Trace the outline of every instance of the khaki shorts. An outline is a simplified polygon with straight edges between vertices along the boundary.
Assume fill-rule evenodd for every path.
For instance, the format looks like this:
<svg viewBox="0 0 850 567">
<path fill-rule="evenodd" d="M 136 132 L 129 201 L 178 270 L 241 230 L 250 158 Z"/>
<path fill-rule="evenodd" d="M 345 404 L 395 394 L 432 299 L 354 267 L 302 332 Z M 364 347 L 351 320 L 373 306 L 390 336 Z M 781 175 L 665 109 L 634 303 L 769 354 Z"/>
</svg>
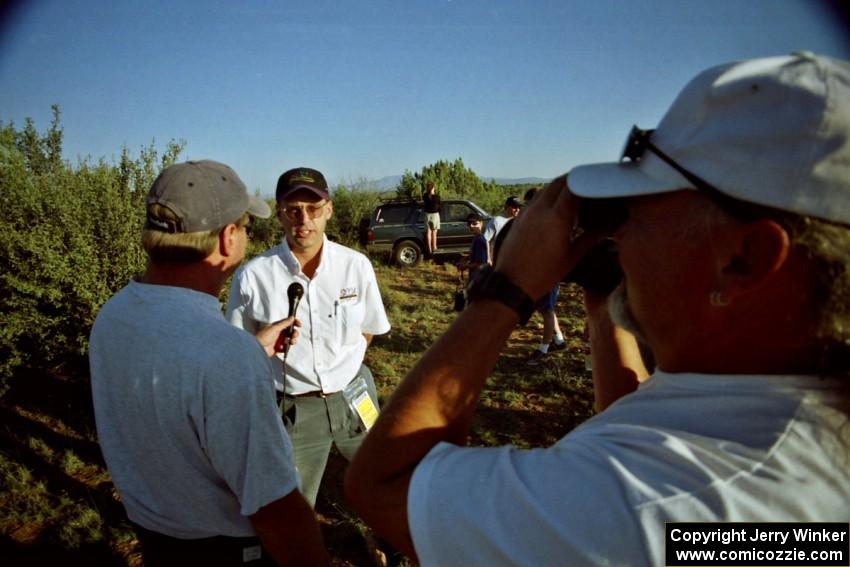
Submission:
<svg viewBox="0 0 850 567">
<path fill-rule="evenodd" d="M 440 230 L 440 213 L 426 213 L 426 227 L 432 230 Z"/>
</svg>

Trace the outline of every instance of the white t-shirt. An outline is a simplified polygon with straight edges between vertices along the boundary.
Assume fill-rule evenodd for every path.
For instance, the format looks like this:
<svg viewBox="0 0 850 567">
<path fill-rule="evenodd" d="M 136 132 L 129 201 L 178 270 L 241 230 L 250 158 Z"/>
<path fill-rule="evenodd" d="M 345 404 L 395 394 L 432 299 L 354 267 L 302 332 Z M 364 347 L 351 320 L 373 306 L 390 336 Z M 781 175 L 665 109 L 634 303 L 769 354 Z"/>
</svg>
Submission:
<svg viewBox="0 0 850 567">
<path fill-rule="evenodd" d="M 289 438 L 284 430 L 276 402 L 270 361 L 255 338 L 227 323 L 216 297 L 185 288 L 131 282 L 102 307 L 91 332 L 89 353 L 93 399 L 99 441 L 110 473 L 131 521 L 151 530 L 185 540 L 219 535 L 248 536 L 255 534 L 248 516 L 299 487 Z"/>
<path fill-rule="evenodd" d="M 510 218 L 503 215 L 499 215 L 492 218 L 487 224 L 483 232 L 484 236 L 492 248 L 495 238 L 508 221 Z"/>
<path fill-rule="evenodd" d="M 226 316 L 232 324 L 252 332 L 268 324 L 286 318 L 289 309 L 287 291 L 292 282 L 302 283 L 304 293 L 296 314 L 301 323 L 299 338 L 290 350 L 287 359 L 286 393 L 299 394 L 319 390 L 328 393 L 340 392 L 355 377 L 363 361 L 367 345 L 364 334 L 379 335 L 389 331 L 390 325 L 385 312 L 373 268 L 367 257 L 360 253 L 325 239 L 318 268 L 311 280 L 303 273 L 286 240 L 243 265 L 234 275 L 229 295 Z M 282 380 L 282 354 L 273 359 L 276 381 Z"/>
<path fill-rule="evenodd" d="M 658 372 L 634 392 L 575 429 L 550 448 L 526 450 L 511 448 L 463 448 L 445 443 L 437 445 L 416 468 L 408 493 L 408 519 L 414 544 L 422 566 L 501 565 L 555 566 L 570 565 L 664 565 L 664 523 L 727 521 L 850 521 L 850 421 L 837 407 L 848 401 L 839 381 L 807 376 L 715 376 Z"/>
</svg>

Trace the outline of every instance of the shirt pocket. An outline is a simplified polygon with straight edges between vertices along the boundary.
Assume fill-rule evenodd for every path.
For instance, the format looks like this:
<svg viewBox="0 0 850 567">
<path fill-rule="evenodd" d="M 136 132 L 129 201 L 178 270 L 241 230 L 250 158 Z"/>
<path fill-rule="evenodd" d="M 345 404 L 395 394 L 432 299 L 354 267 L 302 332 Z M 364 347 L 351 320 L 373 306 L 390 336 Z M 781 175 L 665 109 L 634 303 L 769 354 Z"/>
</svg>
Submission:
<svg viewBox="0 0 850 567">
<path fill-rule="evenodd" d="M 356 344 L 362 335 L 362 329 L 365 316 L 365 303 L 359 297 L 355 299 L 348 299 L 340 302 L 339 306 L 338 329 L 338 336 L 340 336 L 343 344 L 348 345 Z"/>
</svg>

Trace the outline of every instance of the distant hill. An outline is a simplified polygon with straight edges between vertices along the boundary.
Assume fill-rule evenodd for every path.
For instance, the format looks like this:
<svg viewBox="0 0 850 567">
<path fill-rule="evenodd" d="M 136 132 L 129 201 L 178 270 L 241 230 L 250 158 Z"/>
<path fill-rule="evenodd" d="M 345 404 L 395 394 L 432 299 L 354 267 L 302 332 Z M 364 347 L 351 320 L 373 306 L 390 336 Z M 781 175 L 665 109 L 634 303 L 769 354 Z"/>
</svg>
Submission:
<svg viewBox="0 0 850 567">
<path fill-rule="evenodd" d="M 493 180 L 500 185 L 538 184 L 548 183 L 549 179 L 536 177 L 512 178 L 504 178 L 482 177 L 480 178 L 486 182 Z M 387 176 L 375 181 L 380 190 L 388 190 L 396 188 L 402 179 L 402 175 L 397 175 L 393 176 Z"/>
<path fill-rule="evenodd" d="M 376 181 L 377 185 L 380 190 L 384 190 L 395 189 L 399 184 L 402 178 L 402 175 L 396 175 L 394 176 L 387 176 L 380 179 Z"/>
<path fill-rule="evenodd" d="M 489 178 L 481 177 L 485 182 L 492 179 L 499 185 L 509 185 L 532 184 L 543 184 L 548 183 L 551 179 L 535 177 L 515 178 Z"/>
</svg>

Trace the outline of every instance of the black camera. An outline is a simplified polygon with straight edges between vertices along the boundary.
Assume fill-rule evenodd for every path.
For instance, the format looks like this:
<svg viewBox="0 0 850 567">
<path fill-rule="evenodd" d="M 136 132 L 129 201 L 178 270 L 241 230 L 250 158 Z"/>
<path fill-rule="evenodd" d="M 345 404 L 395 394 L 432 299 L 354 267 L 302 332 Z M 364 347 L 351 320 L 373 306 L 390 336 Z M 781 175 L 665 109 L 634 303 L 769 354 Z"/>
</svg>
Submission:
<svg viewBox="0 0 850 567">
<path fill-rule="evenodd" d="M 606 238 L 595 243 L 566 276 L 563 280 L 566 283 L 574 282 L 591 292 L 606 295 L 612 292 L 622 280 L 623 273 L 619 263 L 618 250 L 613 240 Z"/>
<path fill-rule="evenodd" d="M 563 282 L 574 282 L 594 293 L 607 294 L 614 290 L 622 280 L 623 273 L 619 263 L 618 249 L 615 242 L 609 238 L 603 238 L 594 244 L 565 277 Z M 576 236 L 590 232 L 609 236 L 627 220 L 628 210 L 624 199 L 581 199 L 578 206 Z"/>
<path fill-rule="evenodd" d="M 608 235 L 613 234 L 627 219 L 628 215 L 627 200 L 618 198 L 602 199 L 595 199 L 581 198 L 578 204 L 577 217 L 577 229 L 582 232 L 597 232 Z"/>
<path fill-rule="evenodd" d="M 594 293 L 607 294 L 614 290 L 622 280 L 623 274 L 619 262 L 618 250 L 614 241 L 609 238 L 602 238 L 591 247 L 562 281 L 566 283 L 573 282 Z M 576 236 L 591 231 L 600 235 L 610 235 L 626 221 L 627 213 L 625 201 L 621 199 L 583 199 L 578 203 Z M 494 243 L 494 259 L 497 255 L 513 224 L 512 220 L 507 222 L 498 234 Z"/>
</svg>

